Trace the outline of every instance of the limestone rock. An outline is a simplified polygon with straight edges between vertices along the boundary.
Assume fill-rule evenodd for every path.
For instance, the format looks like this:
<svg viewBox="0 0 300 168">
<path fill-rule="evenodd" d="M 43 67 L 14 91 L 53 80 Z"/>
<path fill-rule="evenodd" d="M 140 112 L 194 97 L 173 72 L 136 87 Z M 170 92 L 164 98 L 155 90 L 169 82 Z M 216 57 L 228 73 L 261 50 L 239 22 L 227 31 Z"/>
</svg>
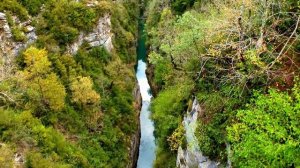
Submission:
<svg viewBox="0 0 300 168">
<path fill-rule="evenodd" d="M 29 32 L 31 32 L 35 30 L 35 28 L 33 26 L 29 25 L 25 27 L 26 33 Z"/>
<path fill-rule="evenodd" d="M 16 153 L 14 156 L 14 163 L 15 167 L 19 167 L 23 165 L 25 160 L 24 156 L 20 153 Z"/>
<path fill-rule="evenodd" d="M 31 20 L 26 21 L 21 23 L 19 19 L 18 18 L 14 16 L 13 19 L 16 25 L 23 27 L 24 26 L 26 31 L 25 34 L 28 40 L 25 42 L 17 42 L 13 41 L 12 36 L 11 30 L 8 24 L 5 14 L 0 12 L 0 29 L 1 49 L 2 51 L 0 52 L 13 56 L 17 55 L 19 51 L 25 48 L 29 45 L 33 43 L 37 38 L 37 36 L 35 32 L 35 28 L 34 27 L 29 24 L 31 24 Z"/>
<path fill-rule="evenodd" d="M 13 37 L 12 36 L 10 28 L 6 19 L 6 15 L 5 14 L 0 12 L 0 37 L 2 42 L 4 37 L 9 38 Z"/>
<path fill-rule="evenodd" d="M 33 43 L 37 38 L 34 27 L 30 25 L 31 21 L 30 20 L 21 23 L 18 18 L 14 16 L 13 19 L 16 25 L 21 27 L 26 26 L 24 27 L 28 30 L 25 32 L 26 38 L 27 36 L 27 41 L 23 42 L 14 42 L 10 26 L 8 24 L 5 13 L 0 13 L 0 81 L 10 74 L 11 70 L 13 69 L 13 65 L 12 63 L 14 59 L 14 58 L 20 51 L 21 50 L 25 48 L 29 45 Z"/>
<path fill-rule="evenodd" d="M 85 33 L 81 32 L 76 42 L 75 42 L 67 47 L 67 52 L 71 54 L 76 54 L 79 48 L 83 43 L 85 41 L 92 47 L 103 46 L 110 52 L 112 51 L 113 47 L 112 40 L 113 34 L 111 31 L 111 18 L 109 14 L 106 14 L 98 20 L 97 25 L 90 33 Z"/>
<path fill-rule="evenodd" d="M 0 13 L 0 20 L 6 20 L 6 17 L 4 13 Z"/>
<path fill-rule="evenodd" d="M 192 110 L 187 112 L 187 114 L 184 118 L 183 124 L 185 128 L 185 134 L 187 142 L 187 149 L 183 149 L 179 147 L 177 155 L 177 167 L 182 168 L 192 168 L 196 167 L 201 168 L 217 168 L 219 164 L 219 163 L 216 162 L 211 160 L 207 157 L 203 155 L 199 147 L 198 141 L 195 135 L 196 128 L 197 124 L 196 124 L 198 116 L 198 114 L 202 112 L 199 102 L 195 99 L 193 102 Z"/>
</svg>

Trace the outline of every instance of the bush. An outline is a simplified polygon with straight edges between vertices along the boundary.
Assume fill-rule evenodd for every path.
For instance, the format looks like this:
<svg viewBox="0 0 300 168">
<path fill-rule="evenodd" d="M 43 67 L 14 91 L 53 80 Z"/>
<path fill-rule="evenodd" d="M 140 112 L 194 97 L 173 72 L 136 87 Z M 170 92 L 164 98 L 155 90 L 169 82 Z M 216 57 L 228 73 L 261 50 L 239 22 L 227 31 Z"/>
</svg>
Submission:
<svg viewBox="0 0 300 168">
<path fill-rule="evenodd" d="M 251 100 L 251 103 L 247 105 L 245 109 L 237 111 L 237 114 L 233 124 L 227 128 L 228 136 L 229 139 L 232 144 L 233 152 L 232 160 L 235 167 L 260 167 L 264 166 L 269 167 L 296 167 L 300 166 L 300 151 L 299 147 L 300 127 L 299 121 L 300 107 L 300 94 L 299 81 L 291 94 L 284 92 L 279 92 L 273 89 L 270 90 L 268 94 L 265 95 L 257 92 L 255 98 Z"/>
<path fill-rule="evenodd" d="M 20 28 L 14 25 L 12 25 L 12 27 L 11 32 L 14 40 L 18 42 L 24 42 L 28 39 L 27 38 L 23 31 L 22 32 L 22 28 Z"/>
<path fill-rule="evenodd" d="M 74 41 L 75 41 L 75 40 L 79 34 L 79 33 L 78 29 L 71 27 L 67 25 L 61 25 L 56 27 L 55 27 L 50 31 L 52 32 L 54 37 L 59 43 L 60 44 L 65 44 L 70 43 Z"/>
<path fill-rule="evenodd" d="M 86 6 L 81 2 L 76 2 L 72 1 L 70 2 L 66 0 L 50 0 L 45 6 L 44 12 L 42 13 L 42 17 L 39 17 L 38 25 L 37 26 L 39 34 L 47 34 L 51 33 L 56 41 L 58 41 L 61 46 L 63 46 L 74 41 L 77 37 L 79 35 L 79 31 L 88 31 L 92 29 L 94 25 L 96 19 L 96 15 L 93 9 Z"/>
<path fill-rule="evenodd" d="M 28 19 L 28 13 L 26 9 L 20 4 L 16 1 L 18 0 L 2 0 L 0 3 L 0 11 L 9 11 L 13 14 L 17 15 L 21 21 L 24 21 Z"/>
<path fill-rule="evenodd" d="M 29 13 L 29 14 L 33 15 L 37 15 L 40 11 L 40 9 L 43 3 L 47 2 L 47 0 L 19 0 L 24 7 L 26 8 Z"/>
<path fill-rule="evenodd" d="M 158 150 L 155 163 L 156 167 L 160 167 L 159 163 L 160 163 L 161 159 L 159 158 L 164 157 L 164 161 L 172 165 L 176 164 L 172 161 L 176 160 L 176 155 L 170 152 L 172 148 L 171 145 L 173 145 L 166 140 L 170 137 L 174 131 L 178 128 L 181 123 L 181 118 L 182 114 L 185 110 L 187 100 L 189 96 L 192 85 L 188 84 L 189 83 L 185 83 L 177 86 L 170 87 L 161 92 L 156 99 L 152 102 L 151 109 L 153 113 L 152 115 L 155 125 L 155 132 L 154 132 L 156 139 L 157 137 Z"/>
<path fill-rule="evenodd" d="M 5 144 L 2 144 L 1 142 L 0 147 L 0 167 L 7 168 L 13 167 L 14 163 L 13 165 L 13 155 L 14 155 L 13 151 L 10 147 Z"/>
<path fill-rule="evenodd" d="M 54 158 L 48 157 L 43 157 L 41 153 L 35 152 L 28 152 L 26 158 L 26 167 L 39 168 L 71 168 L 71 165 L 60 163 L 54 160 Z"/>
<path fill-rule="evenodd" d="M 196 0 L 172 0 L 171 5 L 172 9 L 176 12 L 174 13 L 181 14 L 187 9 L 190 7 L 192 7 L 195 1 Z"/>
</svg>

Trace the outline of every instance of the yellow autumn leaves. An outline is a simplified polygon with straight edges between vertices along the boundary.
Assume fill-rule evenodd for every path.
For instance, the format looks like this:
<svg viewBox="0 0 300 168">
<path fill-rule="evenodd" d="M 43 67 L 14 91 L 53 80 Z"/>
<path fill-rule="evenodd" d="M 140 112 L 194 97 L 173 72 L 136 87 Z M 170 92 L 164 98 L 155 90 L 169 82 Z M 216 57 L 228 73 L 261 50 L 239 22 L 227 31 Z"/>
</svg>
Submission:
<svg viewBox="0 0 300 168">
<path fill-rule="evenodd" d="M 29 47 L 24 53 L 24 61 L 26 65 L 23 71 L 19 72 L 22 81 L 21 86 L 26 90 L 25 93 L 27 97 L 31 100 L 27 105 L 34 108 L 43 108 L 50 109 L 54 111 L 62 110 L 65 104 L 66 90 L 65 86 L 61 82 L 57 74 L 51 71 L 51 63 L 48 58 L 46 50 L 42 49 L 42 50 L 32 47 Z M 80 106 L 96 104 L 100 100 L 100 96 L 97 92 L 93 90 L 93 83 L 90 77 L 82 77 L 80 76 L 75 79 L 71 80 L 70 87 L 72 94 L 72 101 Z"/>
<path fill-rule="evenodd" d="M 90 77 L 82 77 L 80 76 L 71 83 L 72 97 L 72 101 L 80 105 L 84 105 L 95 104 L 100 100 L 100 97 L 98 93 L 94 90 L 93 89 L 93 83 Z"/>
</svg>

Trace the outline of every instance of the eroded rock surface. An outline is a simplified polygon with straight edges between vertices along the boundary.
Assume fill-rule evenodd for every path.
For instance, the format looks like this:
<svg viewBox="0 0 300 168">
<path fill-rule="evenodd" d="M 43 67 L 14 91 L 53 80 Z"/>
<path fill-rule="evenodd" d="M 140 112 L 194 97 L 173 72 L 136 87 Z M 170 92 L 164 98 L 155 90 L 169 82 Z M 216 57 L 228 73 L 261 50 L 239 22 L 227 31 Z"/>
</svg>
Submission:
<svg viewBox="0 0 300 168">
<path fill-rule="evenodd" d="M 140 89 L 138 84 L 137 81 L 134 89 L 133 92 L 134 101 L 135 99 L 134 105 L 135 109 L 138 113 L 136 116 L 136 121 L 138 121 L 138 126 L 137 131 L 133 135 L 131 138 L 131 145 L 129 150 L 130 155 L 130 159 L 131 161 L 127 166 L 127 168 L 136 168 L 137 164 L 138 156 L 139 152 L 140 138 L 141 134 L 139 119 L 140 111 L 142 107 L 142 99 Z"/>
<path fill-rule="evenodd" d="M 197 168 L 195 167 L 202 168 L 217 168 L 219 164 L 219 163 L 216 162 L 209 159 L 208 157 L 204 156 L 199 147 L 197 138 L 196 138 L 195 134 L 197 123 L 198 114 L 201 113 L 201 109 L 200 105 L 196 99 L 193 102 L 192 110 L 187 112 L 187 114 L 184 118 L 183 124 L 185 129 L 185 134 L 187 142 L 187 149 L 182 149 L 182 147 L 179 147 L 178 151 L 177 160 L 177 167 L 182 168 Z"/>
<path fill-rule="evenodd" d="M 14 158 L 14 168 L 19 168 L 23 167 L 25 162 L 25 158 L 23 154 L 21 153 L 15 153 Z"/>
<path fill-rule="evenodd" d="M 21 27 L 23 27 L 25 31 L 24 32 L 26 37 L 26 41 L 22 42 L 17 42 L 13 40 L 13 36 L 5 14 L 0 12 L 0 36 L 1 44 L 0 42 L 1 48 L 1 56 L 5 55 L 3 54 L 14 56 L 18 54 L 20 50 L 24 49 L 25 48 L 29 45 L 33 43 L 37 38 L 37 36 L 35 32 L 35 26 L 34 28 L 31 24 L 31 20 L 26 21 L 21 23 L 17 17 L 13 17 L 14 23 L 15 21 L 16 26 Z"/>
<path fill-rule="evenodd" d="M 11 29 L 8 23 L 7 18 L 5 14 L 0 12 L 0 81 L 2 80 L 10 74 L 12 69 L 13 69 L 13 65 L 12 62 L 17 54 L 23 49 L 34 42 L 37 38 L 37 36 L 35 32 L 35 28 L 31 25 L 31 20 L 29 20 L 25 22 L 21 22 L 15 17 L 13 18 L 16 25 L 20 27 L 24 27 L 25 29 L 25 35 L 27 38 L 27 40 L 23 42 L 18 42 L 14 41 Z"/>
<path fill-rule="evenodd" d="M 97 25 L 93 30 L 92 32 L 88 33 L 81 32 L 76 42 L 75 42 L 67 47 L 67 52 L 71 54 L 76 54 L 79 48 L 83 43 L 83 42 L 87 42 L 91 47 L 103 46 L 110 52 L 112 51 L 113 47 L 112 40 L 113 34 L 111 30 L 111 18 L 109 14 L 106 14 L 102 17 L 100 17 L 97 23 Z"/>
</svg>

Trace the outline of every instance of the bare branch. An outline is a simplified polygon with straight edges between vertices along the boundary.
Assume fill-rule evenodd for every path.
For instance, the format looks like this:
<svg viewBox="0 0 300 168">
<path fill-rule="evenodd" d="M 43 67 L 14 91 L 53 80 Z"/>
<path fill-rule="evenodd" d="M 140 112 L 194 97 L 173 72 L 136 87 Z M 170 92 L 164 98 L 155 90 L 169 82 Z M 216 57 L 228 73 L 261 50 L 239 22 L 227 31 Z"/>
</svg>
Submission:
<svg viewBox="0 0 300 168">
<path fill-rule="evenodd" d="M 285 50 L 286 53 L 285 49 L 293 36 L 295 35 L 299 25 L 300 20 L 300 16 L 298 16 L 297 22 L 294 30 L 286 42 L 284 46 L 281 50 L 277 57 L 276 58 L 268 67 L 268 69 L 272 68 L 273 66 L 279 59 Z"/>
</svg>

